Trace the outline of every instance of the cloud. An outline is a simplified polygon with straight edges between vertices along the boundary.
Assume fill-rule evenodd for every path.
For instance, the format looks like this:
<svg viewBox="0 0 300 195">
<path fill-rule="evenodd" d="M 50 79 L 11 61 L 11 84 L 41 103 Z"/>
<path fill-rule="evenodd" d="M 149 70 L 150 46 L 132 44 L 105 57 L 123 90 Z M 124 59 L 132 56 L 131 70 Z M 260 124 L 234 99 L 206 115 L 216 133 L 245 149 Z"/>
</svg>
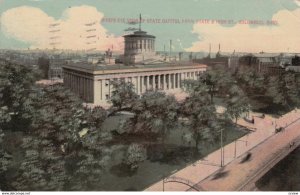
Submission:
<svg viewBox="0 0 300 195">
<path fill-rule="evenodd" d="M 123 37 L 117 37 L 110 33 L 102 26 L 100 22 L 104 15 L 94 7 L 88 6 L 80 6 L 67 9 L 62 13 L 61 19 L 56 20 L 52 17 L 48 15 L 40 9 L 26 6 L 22 6 L 8 10 L 1 15 L 1 29 L 6 36 L 28 43 L 30 43 L 32 48 L 39 48 L 43 49 L 47 48 L 68 49 L 72 49 L 76 50 L 96 48 L 98 50 L 105 50 L 109 48 L 113 45 L 115 50 L 123 50 Z"/>
<path fill-rule="evenodd" d="M 269 52 L 300 52 L 300 44 L 299 46 L 300 38 L 300 9 L 293 10 L 295 11 L 282 10 L 275 14 L 272 20 L 277 21 L 278 25 L 274 26 L 260 25 L 262 26 L 251 27 L 247 24 L 237 24 L 232 27 L 225 27 L 218 24 L 194 24 L 192 32 L 198 35 L 198 41 L 194 42 L 190 48 L 186 48 L 186 51 L 207 51 L 210 43 L 213 45 L 216 51 L 219 42 L 221 45 L 221 51 L 233 52 L 234 50 L 244 52 L 258 52 L 262 51 Z"/>
</svg>

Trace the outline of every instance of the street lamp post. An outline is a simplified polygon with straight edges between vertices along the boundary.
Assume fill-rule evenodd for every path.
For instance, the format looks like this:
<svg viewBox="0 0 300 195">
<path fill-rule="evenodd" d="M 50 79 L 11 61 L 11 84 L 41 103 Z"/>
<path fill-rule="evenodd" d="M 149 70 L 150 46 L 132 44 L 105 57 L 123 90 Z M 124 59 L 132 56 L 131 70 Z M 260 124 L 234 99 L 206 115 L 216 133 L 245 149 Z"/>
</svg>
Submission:
<svg viewBox="0 0 300 195">
<path fill-rule="evenodd" d="M 237 144 L 237 140 L 235 140 L 235 147 L 234 154 L 234 158 L 236 158 L 236 150 Z"/>
<path fill-rule="evenodd" d="M 221 151 L 220 149 L 221 153 L 221 167 L 225 166 L 224 165 L 224 155 L 223 142 L 223 129 L 221 129 Z"/>
</svg>

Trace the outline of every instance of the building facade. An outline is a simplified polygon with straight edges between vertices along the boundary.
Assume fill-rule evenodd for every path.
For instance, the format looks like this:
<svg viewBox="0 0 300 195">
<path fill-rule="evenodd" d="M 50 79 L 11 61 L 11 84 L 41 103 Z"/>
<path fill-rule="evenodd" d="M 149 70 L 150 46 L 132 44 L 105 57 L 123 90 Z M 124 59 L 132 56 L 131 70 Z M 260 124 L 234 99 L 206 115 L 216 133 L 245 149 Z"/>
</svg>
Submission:
<svg viewBox="0 0 300 195">
<path fill-rule="evenodd" d="M 88 103 L 92 103 L 97 105 L 106 104 L 112 94 L 113 88 L 112 81 L 123 80 L 132 83 L 137 94 L 140 95 L 149 90 L 155 90 L 169 92 L 177 92 L 181 89 L 183 80 L 191 79 L 196 80 L 200 74 L 206 71 L 206 65 L 198 64 L 174 65 L 164 64 L 166 65 L 148 65 L 137 67 L 131 67 L 125 66 L 121 67 L 117 66 L 97 67 L 88 65 L 77 64 L 79 65 L 66 65 L 63 67 L 64 71 L 64 85 L 75 93 L 79 95 L 82 99 Z"/>
</svg>

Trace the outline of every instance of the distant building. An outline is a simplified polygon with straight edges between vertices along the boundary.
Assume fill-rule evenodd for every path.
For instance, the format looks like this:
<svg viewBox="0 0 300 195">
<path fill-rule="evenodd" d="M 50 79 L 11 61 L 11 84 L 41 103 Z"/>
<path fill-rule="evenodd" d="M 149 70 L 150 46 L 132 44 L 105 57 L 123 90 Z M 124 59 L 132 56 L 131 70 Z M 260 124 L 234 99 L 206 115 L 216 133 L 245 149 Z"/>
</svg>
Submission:
<svg viewBox="0 0 300 195">
<path fill-rule="evenodd" d="M 252 68 L 258 72 L 263 73 L 274 74 L 278 74 L 285 71 L 283 67 L 281 65 L 280 67 L 282 56 L 279 55 L 281 54 L 260 53 L 256 54 L 247 54 L 236 56 L 234 56 L 230 57 L 229 62 L 229 67 L 234 69 L 239 68 L 247 67 Z M 238 66 L 237 63 L 237 59 L 238 61 Z"/>
</svg>

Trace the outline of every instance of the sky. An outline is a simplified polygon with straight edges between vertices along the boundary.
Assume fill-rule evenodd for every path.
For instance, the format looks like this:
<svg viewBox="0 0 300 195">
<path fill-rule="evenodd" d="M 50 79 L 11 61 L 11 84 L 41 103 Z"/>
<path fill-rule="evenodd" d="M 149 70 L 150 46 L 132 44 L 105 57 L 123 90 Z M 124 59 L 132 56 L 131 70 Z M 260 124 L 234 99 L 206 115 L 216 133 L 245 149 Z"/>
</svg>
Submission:
<svg viewBox="0 0 300 195">
<path fill-rule="evenodd" d="M 211 44 L 212 52 L 218 51 L 220 44 L 221 52 L 300 52 L 300 0 L 178 0 L 0 0 L 0 49 L 51 49 L 55 48 L 62 49 L 87 50 L 96 48 L 103 51 L 109 48 L 122 51 L 124 46 L 124 40 L 122 36 L 133 32 L 124 30 L 131 28 L 138 28 L 139 15 L 142 14 L 142 29 L 149 34 L 156 36 L 156 49 L 161 51 L 170 47 L 170 40 L 172 40 L 172 51 L 182 51 L 195 52 L 208 51 Z"/>
</svg>

